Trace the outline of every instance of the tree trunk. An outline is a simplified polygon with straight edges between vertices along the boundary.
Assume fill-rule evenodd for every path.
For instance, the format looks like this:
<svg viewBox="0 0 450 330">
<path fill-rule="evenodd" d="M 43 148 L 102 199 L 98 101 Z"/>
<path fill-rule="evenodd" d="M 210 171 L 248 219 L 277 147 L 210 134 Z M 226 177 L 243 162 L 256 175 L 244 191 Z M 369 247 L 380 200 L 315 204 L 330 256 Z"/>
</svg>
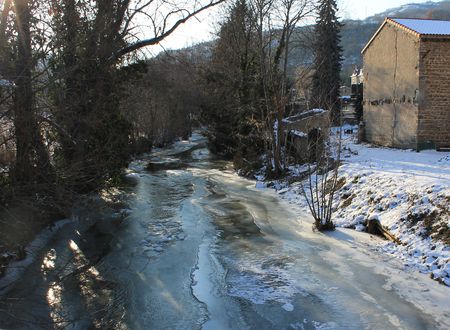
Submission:
<svg viewBox="0 0 450 330">
<path fill-rule="evenodd" d="M 80 116 L 79 111 L 80 103 L 84 100 L 80 96 L 79 91 L 79 87 L 77 83 L 79 80 L 77 64 L 77 52 L 76 47 L 78 20 L 76 10 L 75 0 L 64 0 L 63 14 L 64 30 L 64 35 L 62 39 L 64 41 L 63 52 L 63 59 L 65 75 L 65 84 L 66 84 L 64 100 L 59 112 L 59 119 L 70 136 L 61 136 L 61 141 L 64 159 L 68 163 L 72 163 L 75 144 L 72 140 L 80 126 Z"/>
<path fill-rule="evenodd" d="M 34 98 L 32 86 L 32 70 L 33 66 L 30 27 L 31 13 L 28 0 L 15 0 L 14 3 L 16 14 L 16 23 L 18 34 L 18 49 L 16 63 L 16 72 L 14 100 L 14 118 L 16 141 L 16 162 L 13 176 L 15 182 L 24 185 L 32 185 L 38 183 L 38 175 L 48 180 L 49 168 L 50 167 L 49 158 L 42 140 L 34 111 Z"/>
</svg>

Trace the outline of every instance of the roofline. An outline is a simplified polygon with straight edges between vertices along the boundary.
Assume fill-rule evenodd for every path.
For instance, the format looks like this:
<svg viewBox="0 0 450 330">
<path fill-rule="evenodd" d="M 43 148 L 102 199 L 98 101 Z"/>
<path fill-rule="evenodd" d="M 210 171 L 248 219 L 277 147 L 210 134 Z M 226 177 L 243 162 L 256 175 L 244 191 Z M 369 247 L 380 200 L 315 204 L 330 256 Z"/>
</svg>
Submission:
<svg viewBox="0 0 450 330">
<path fill-rule="evenodd" d="M 402 24 L 395 21 L 395 19 L 401 19 L 403 18 L 386 17 L 382 24 L 362 50 L 360 54 L 364 54 L 364 53 L 386 24 L 389 23 L 421 39 L 425 38 L 436 39 L 434 38 L 450 39 L 450 35 L 438 34 L 421 34 L 414 30 Z M 434 19 L 434 21 L 443 21 L 445 20 L 440 20 Z M 420 19 L 423 20 L 432 20 L 430 19 Z"/>
<path fill-rule="evenodd" d="M 439 19 L 433 18 L 423 18 L 405 17 L 399 17 L 389 16 L 386 18 L 392 19 L 390 20 L 401 19 L 417 20 L 430 21 L 436 21 L 449 22 L 450 20 Z"/>
<path fill-rule="evenodd" d="M 362 50 L 361 53 L 362 54 L 363 54 L 373 41 L 383 28 L 386 24 L 388 20 L 388 18 L 385 18 L 385 19 L 381 25 Z"/>
<path fill-rule="evenodd" d="M 387 19 L 389 22 L 390 23 L 414 35 L 415 36 L 420 37 L 421 35 L 421 34 L 414 30 L 394 20 L 396 19 L 400 19 L 402 18 L 388 17 Z"/>
</svg>

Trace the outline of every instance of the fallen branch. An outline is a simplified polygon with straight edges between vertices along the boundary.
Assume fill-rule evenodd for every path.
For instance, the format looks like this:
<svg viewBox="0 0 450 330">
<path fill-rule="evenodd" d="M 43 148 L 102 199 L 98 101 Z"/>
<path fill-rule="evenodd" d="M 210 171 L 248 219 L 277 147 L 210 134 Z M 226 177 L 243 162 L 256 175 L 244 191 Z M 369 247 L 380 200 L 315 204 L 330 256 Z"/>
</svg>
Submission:
<svg viewBox="0 0 450 330">
<path fill-rule="evenodd" d="M 367 220 L 367 232 L 371 234 L 385 237 L 385 238 L 398 244 L 401 244 L 402 242 L 392 234 L 383 226 L 382 225 L 379 220 L 375 219 L 371 220 Z"/>
</svg>

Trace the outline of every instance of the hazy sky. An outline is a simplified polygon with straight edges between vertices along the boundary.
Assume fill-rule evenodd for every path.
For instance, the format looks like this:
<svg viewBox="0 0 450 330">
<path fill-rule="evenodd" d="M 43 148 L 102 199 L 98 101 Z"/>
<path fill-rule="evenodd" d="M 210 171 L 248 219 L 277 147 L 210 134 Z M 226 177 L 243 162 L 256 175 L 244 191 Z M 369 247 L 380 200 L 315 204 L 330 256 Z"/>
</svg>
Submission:
<svg viewBox="0 0 450 330">
<path fill-rule="evenodd" d="M 212 34 L 215 30 L 216 22 L 214 10 L 212 10 L 199 16 L 197 20 L 193 20 L 181 26 L 179 30 L 172 36 L 163 42 L 162 45 L 166 48 L 170 49 L 181 48 L 203 41 L 208 40 L 212 38 Z M 390 8 L 394 8 L 409 3 L 422 3 L 430 1 L 428 0 L 338 0 L 340 11 L 339 15 L 341 18 L 362 19 Z M 157 47 L 153 51 L 159 52 L 161 49 Z M 437 0 L 433 0 L 432 2 L 437 2 Z"/>
</svg>

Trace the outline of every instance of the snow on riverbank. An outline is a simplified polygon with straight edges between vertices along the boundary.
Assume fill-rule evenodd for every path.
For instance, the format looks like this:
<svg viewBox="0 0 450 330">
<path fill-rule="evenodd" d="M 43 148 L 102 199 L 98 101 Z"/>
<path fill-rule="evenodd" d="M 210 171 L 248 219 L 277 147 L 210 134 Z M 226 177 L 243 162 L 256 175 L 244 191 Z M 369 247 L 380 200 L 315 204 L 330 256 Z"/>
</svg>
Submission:
<svg viewBox="0 0 450 330">
<path fill-rule="evenodd" d="M 409 150 L 401 150 L 377 147 L 366 144 L 359 145 L 354 143 L 355 136 L 351 135 L 344 138 L 343 164 L 340 168 L 339 180 L 340 188 L 334 201 L 335 209 L 333 220 L 338 227 L 347 227 L 362 231 L 366 230 L 365 224 L 368 219 L 377 219 L 392 234 L 399 240 L 400 244 L 386 241 L 377 245 L 379 251 L 399 258 L 406 267 L 411 267 L 445 284 L 450 287 L 450 152 L 423 151 L 419 153 Z M 289 184 L 285 182 L 258 182 L 256 187 L 273 186 L 284 199 L 306 208 L 306 203 L 301 193 L 300 183 Z M 297 176 L 307 168 L 299 166 L 291 168 L 292 175 Z"/>
</svg>

